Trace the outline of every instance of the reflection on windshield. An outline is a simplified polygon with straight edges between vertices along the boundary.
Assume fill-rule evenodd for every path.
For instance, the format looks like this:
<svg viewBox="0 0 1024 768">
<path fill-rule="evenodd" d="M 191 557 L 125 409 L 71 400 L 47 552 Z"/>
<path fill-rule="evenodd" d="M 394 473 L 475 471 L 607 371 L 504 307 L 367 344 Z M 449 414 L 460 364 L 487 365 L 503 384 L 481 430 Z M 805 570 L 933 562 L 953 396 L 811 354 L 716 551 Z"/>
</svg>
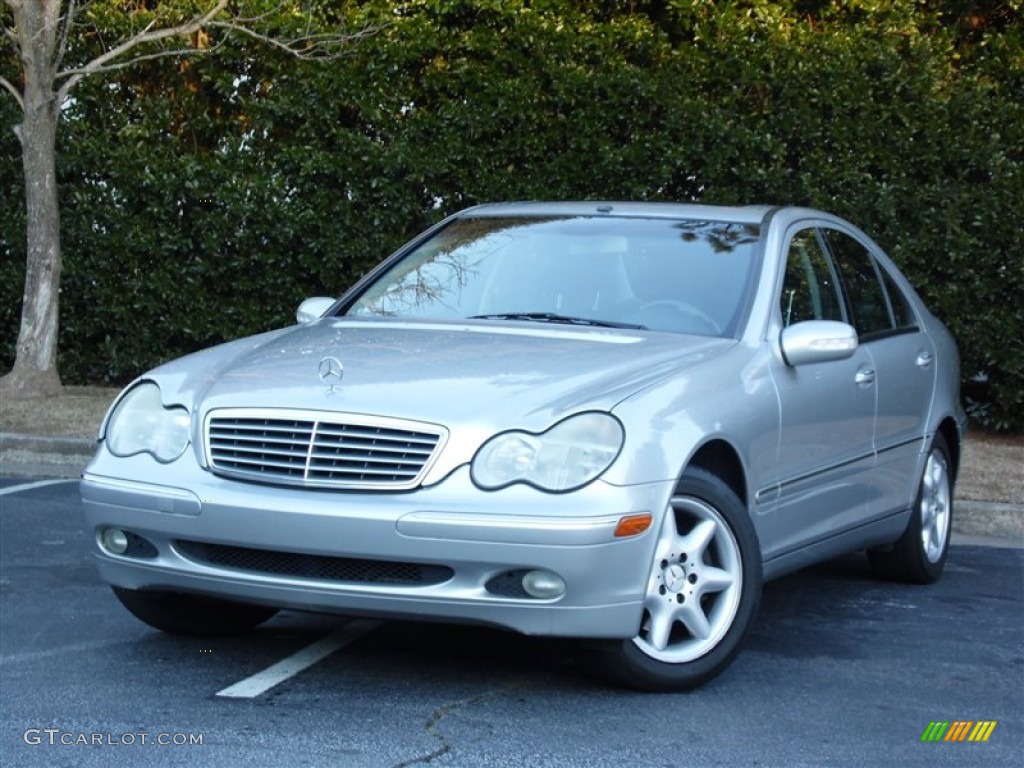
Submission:
<svg viewBox="0 0 1024 768">
<path fill-rule="evenodd" d="M 756 225 L 688 220 L 569 216 L 551 217 L 464 218 L 456 220 L 410 253 L 370 285 L 348 310 L 348 315 L 446 319 L 481 318 L 518 321 L 561 322 L 724 336 L 734 335 L 752 284 L 754 249 L 761 233 Z"/>
</svg>

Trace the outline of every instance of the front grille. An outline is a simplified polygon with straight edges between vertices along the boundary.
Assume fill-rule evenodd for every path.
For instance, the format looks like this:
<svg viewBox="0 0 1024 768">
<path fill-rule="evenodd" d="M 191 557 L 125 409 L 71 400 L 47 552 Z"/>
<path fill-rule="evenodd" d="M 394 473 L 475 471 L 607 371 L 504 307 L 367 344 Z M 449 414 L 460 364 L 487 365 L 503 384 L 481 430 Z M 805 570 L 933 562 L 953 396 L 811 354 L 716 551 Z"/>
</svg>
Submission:
<svg viewBox="0 0 1024 768">
<path fill-rule="evenodd" d="M 282 410 L 225 409 L 212 412 L 208 418 L 205 433 L 206 451 L 210 468 L 216 473 L 265 483 L 353 489 L 409 489 L 418 485 L 441 445 L 444 431 L 431 425 L 387 419 Z"/>
<path fill-rule="evenodd" d="M 256 574 L 287 576 L 301 579 L 356 584 L 379 584 L 395 586 L 426 586 L 443 583 L 453 577 L 454 571 L 447 566 L 326 556 L 257 549 L 184 540 L 174 541 L 175 549 L 184 557 L 200 564 Z"/>
</svg>

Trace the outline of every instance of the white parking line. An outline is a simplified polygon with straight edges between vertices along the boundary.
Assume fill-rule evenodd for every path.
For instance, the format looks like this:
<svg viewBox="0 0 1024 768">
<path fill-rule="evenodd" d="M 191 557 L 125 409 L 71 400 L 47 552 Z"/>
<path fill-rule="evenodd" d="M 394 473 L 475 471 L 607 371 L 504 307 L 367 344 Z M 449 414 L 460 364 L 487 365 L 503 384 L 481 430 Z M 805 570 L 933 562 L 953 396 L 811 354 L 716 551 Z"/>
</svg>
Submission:
<svg viewBox="0 0 1024 768">
<path fill-rule="evenodd" d="M 56 480 L 46 480 L 20 484 L 0 489 L 0 496 L 52 485 L 73 482 L 77 483 L 78 480 L 58 479 Z"/>
<path fill-rule="evenodd" d="M 216 696 L 234 698 L 253 698 L 306 669 L 336 651 L 360 638 L 380 626 L 381 622 L 368 620 L 356 620 L 271 666 L 218 692 Z"/>
</svg>

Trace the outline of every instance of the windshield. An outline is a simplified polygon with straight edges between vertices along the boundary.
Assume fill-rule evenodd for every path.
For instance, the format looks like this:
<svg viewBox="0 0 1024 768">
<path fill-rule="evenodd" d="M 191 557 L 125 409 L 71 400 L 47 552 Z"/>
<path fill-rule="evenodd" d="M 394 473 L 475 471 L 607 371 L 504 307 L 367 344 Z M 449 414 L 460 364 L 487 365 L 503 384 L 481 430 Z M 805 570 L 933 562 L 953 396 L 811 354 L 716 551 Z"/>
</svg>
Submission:
<svg viewBox="0 0 1024 768">
<path fill-rule="evenodd" d="M 458 218 L 411 251 L 364 289 L 345 313 L 350 316 L 378 316 L 432 319 L 478 319 L 565 323 L 644 329 L 729 337 L 735 334 L 750 293 L 759 228 L 755 225 L 689 220 L 570 216 L 498 218 Z"/>
</svg>

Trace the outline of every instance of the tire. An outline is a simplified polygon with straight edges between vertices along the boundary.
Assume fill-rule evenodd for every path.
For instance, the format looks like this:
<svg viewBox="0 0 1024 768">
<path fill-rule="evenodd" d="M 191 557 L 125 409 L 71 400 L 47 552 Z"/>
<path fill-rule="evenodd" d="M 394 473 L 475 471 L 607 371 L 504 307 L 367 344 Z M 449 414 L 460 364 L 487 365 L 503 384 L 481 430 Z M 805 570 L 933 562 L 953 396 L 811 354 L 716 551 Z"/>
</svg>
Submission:
<svg viewBox="0 0 1024 768">
<path fill-rule="evenodd" d="M 118 599 L 135 617 L 152 627 L 168 633 L 204 637 L 223 636 L 246 632 L 277 614 L 277 609 L 241 603 L 193 594 L 150 590 L 132 590 L 114 586 L 112 590 Z"/>
<path fill-rule="evenodd" d="M 943 436 L 937 433 L 934 438 L 923 469 L 909 522 L 902 536 L 891 546 L 869 551 L 868 556 L 872 570 L 876 576 L 890 580 L 919 584 L 934 583 L 941 575 L 949 550 L 953 513 L 953 473 L 948 446 Z"/>
<path fill-rule="evenodd" d="M 643 617 L 636 637 L 604 643 L 597 648 L 601 671 L 617 683 L 640 690 L 668 692 L 692 689 L 717 676 L 732 662 L 758 610 L 762 588 L 761 555 L 758 540 L 747 510 L 733 491 L 719 478 L 701 469 L 686 470 L 667 508 L 654 550 L 644 601 Z"/>
</svg>

